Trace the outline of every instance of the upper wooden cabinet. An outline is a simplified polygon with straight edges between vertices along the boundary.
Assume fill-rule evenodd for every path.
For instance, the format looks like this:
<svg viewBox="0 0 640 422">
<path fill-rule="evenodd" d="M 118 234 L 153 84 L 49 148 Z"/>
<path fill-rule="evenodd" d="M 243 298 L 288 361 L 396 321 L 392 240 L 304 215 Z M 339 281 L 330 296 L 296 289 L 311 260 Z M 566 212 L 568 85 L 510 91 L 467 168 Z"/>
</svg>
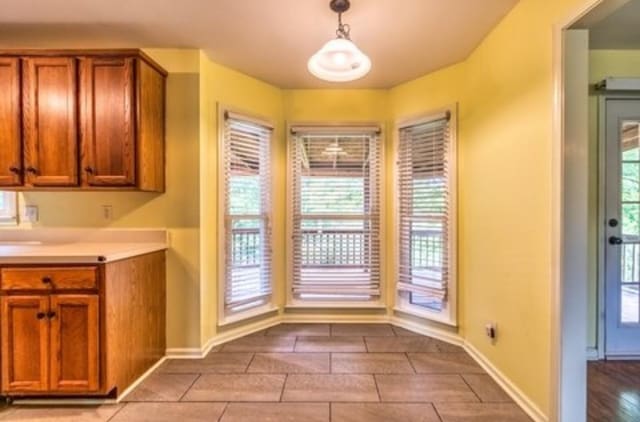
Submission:
<svg viewBox="0 0 640 422">
<path fill-rule="evenodd" d="M 19 58 L 0 57 L 0 90 L 1 94 L 0 99 L 0 186 L 20 186 L 22 182 L 22 153 L 21 130 L 20 97 L 20 62 Z"/>
<path fill-rule="evenodd" d="M 76 94 L 77 90 L 77 74 L 76 59 L 65 57 L 48 57 L 44 58 L 23 58 L 23 119 L 24 165 L 26 184 L 36 187 L 63 186 L 78 186 L 78 142 Z"/>
<path fill-rule="evenodd" d="M 0 89 L 13 94 L 0 98 L 0 187 L 16 190 L 45 189 L 72 189 L 87 190 L 114 189 L 164 192 L 164 152 L 165 86 L 166 72 L 138 50 L 43 51 L 0 51 Z"/>
</svg>

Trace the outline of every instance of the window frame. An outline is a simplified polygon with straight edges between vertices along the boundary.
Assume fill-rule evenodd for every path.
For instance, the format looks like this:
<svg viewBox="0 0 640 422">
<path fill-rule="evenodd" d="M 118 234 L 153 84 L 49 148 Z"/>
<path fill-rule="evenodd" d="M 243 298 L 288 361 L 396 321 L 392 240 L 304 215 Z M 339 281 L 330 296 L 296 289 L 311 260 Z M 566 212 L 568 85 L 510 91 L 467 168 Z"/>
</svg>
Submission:
<svg viewBox="0 0 640 422">
<path fill-rule="evenodd" d="M 275 306 L 275 288 L 273 272 L 273 252 L 271 256 L 272 262 L 270 278 L 272 293 L 263 304 L 230 314 L 226 312 L 225 306 L 226 284 L 226 271 L 225 260 L 227 251 L 226 232 L 226 211 L 227 203 L 225 195 L 225 120 L 227 114 L 232 114 L 245 121 L 270 128 L 272 132 L 269 142 L 269 162 L 273 169 L 274 143 L 276 136 L 276 127 L 269 119 L 233 107 L 218 103 L 217 122 L 218 126 L 217 183 L 217 196 L 218 202 L 217 207 L 217 257 L 218 261 L 217 270 L 218 281 L 216 290 L 218 298 L 218 316 L 217 325 L 221 327 L 277 311 L 279 307 Z M 271 200 L 268 223 L 273 227 L 273 216 L 274 204 Z M 274 232 L 270 229 L 269 241 L 273 250 Z M 273 180 L 274 174 L 272 170 L 269 185 L 273 194 Z"/>
<path fill-rule="evenodd" d="M 4 196 L 5 206 L 0 209 L 0 226 L 13 226 L 18 225 L 18 203 L 17 192 L 13 191 L 4 191 L 0 190 L 0 195 Z"/>
<path fill-rule="evenodd" d="M 393 230 L 394 284 L 394 293 L 395 303 L 393 309 L 397 312 L 414 316 L 451 326 L 458 327 L 458 317 L 457 313 L 458 303 L 458 262 L 457 258 L 459 245 L 458 238 L 458 152 L 458 105 L 455 103 L 448 106 L 438 109 L 410 118 L 396 121 L 394 129 L 393 172 L 394 198 L 393 202 L 394 214 Z M 401 245 L 400 241 L 399 164 L 400 128 L 422 124 L 437 120 L 447 113 L 449 114 L 450 135 L 448 156 L 449 170 L 449 225 L 448 229 L 449 249 L 449 278 L 447 284 L 447 299 L 441 311 L 432 310 L 412 303 L 408 297 L 403 296 L 397 288 L 399 277 L 398 266 L 400 262 Z"/>
<path fill-rule="evenodd" d="M 379 310 L 387 309 L 386 256 L 385 242 L 386 236 L 386 196 L 387 183 L 385 178 L 386 144 L 385 129 L 384 125 L 378 122 L 288 122 L 286 126 L 286 222 L 286 280 L 285 309 L 346 309 Z M 379 191 L 380 205 L 379 209 L 380 243 L 379 253 L 380 257 L 380 295 L 377 300 L 363 301 L 307 301 L 296 299 L 293 294 L 293 285 L 294 281 L 293 266 L 294 252 L 293 237 L 294 195 L 292 184 L 294 170 L 291 161 L 291 150 L 294 145 L 294 128 L 332 131 L 336 128 L 351 130 L 360 130 L 364 131 L 373 129 L 378 131 L 380 173 L 379 178 Z"/>
</svg>

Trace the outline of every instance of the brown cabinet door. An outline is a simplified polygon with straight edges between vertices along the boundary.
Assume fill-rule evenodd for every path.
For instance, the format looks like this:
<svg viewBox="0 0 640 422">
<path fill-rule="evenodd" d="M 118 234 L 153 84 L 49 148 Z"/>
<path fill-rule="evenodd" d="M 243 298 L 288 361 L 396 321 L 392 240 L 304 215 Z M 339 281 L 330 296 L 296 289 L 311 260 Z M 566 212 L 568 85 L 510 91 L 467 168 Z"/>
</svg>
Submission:
<svg viewBox="0 0 640 422">
<path fill-rule="evenodd" d="M 2 338 L 2 390 L 7 393 L 14 392 L 42 392 L 48 390 L 49 328 L 49 321 L 46 316 L 49 306 L 49 300 L 47 296 L 5 296 L 0 299 L 2 311 L 1 316 Z"/>
<path fill-rule="evenodd" d="M 18 58 L 0 58 L 0 100 L 0 186 L 18 186 L 22 184 L 22 152 L 20 104 L 20 62 Z"/>
<path fill-rule="evenodd" d="M 65 57 L 39 57 L 37 58 L 25 58 L 23 62 L 23 133 L 25 148 L 25 160 L 26 184 L 41 187 L 72 186 L 78 185 L 78 141 L 76 96 L 77 92 L 76 59 Z"/>
<path fill-rule="evenodd" d="M 135 94 L 134 71 L 135 58 L 82 58 L 80 68 L 81 134 L 83 184 L 93 186 L 135 186 Z"/>
<path fill-rule="evenodd" d="M 98 295 L 52 295 L 49 319 L 51 323 L 50 385 L 49 389 L 53 392 L 96 392 L 99 387 L 99 300 Z"/>
</svg>

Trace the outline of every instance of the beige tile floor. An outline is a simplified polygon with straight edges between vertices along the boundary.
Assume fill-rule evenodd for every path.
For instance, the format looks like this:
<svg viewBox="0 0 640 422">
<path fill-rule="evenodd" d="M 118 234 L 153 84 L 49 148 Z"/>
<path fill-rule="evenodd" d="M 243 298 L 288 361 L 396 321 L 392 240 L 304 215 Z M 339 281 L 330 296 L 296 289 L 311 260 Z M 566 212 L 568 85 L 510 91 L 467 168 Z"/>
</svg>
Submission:
<svg viewBox="0 0 640 422">
<path fill-rule="evenodd" d="M 169 360 L 128 396 L 123 404 L 97 407 L 11 407 L 0 412 L 0 421 L 39 421 L 182 422 L 208 421 L 229 422 L 450 422 L 466 421 L 517 422 L 530 420 L 487 374 L 459 347 L 384 324 L 282 324 L 264 331 L 216 347 L 206 358 L 197 360 Z"/>
</svg>

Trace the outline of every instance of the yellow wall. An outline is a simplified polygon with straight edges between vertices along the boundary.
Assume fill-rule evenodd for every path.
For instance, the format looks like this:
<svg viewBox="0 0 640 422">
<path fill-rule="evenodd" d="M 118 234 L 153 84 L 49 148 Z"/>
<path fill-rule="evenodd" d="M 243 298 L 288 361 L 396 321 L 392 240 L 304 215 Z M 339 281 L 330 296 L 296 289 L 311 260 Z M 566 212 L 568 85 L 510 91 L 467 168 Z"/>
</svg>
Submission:
<svg viewBox="0 0 640 422">
<path fill-rule="evenodd" d="M 590 154 L 589 162 L 590 170 L 589 209 L 590 213 L 589 218 L 590 223 L 589 242 L 590 265 L 589 270 L 589 300 L 588 335 L 589 347 L 597 348 L 597 328 L 598 322 L 597 311 L 598 307 L 597 278 L 598 272 L 597 257 L 599 220 L 598 215 L 598 143 L 598 94 L 592 90 L 590 95 L 589 112 Z M 640 50 L 591 50 L 589 56 L 589 84 L 594 84 L 608 77 L 640 77 Z"/>
</svg>

